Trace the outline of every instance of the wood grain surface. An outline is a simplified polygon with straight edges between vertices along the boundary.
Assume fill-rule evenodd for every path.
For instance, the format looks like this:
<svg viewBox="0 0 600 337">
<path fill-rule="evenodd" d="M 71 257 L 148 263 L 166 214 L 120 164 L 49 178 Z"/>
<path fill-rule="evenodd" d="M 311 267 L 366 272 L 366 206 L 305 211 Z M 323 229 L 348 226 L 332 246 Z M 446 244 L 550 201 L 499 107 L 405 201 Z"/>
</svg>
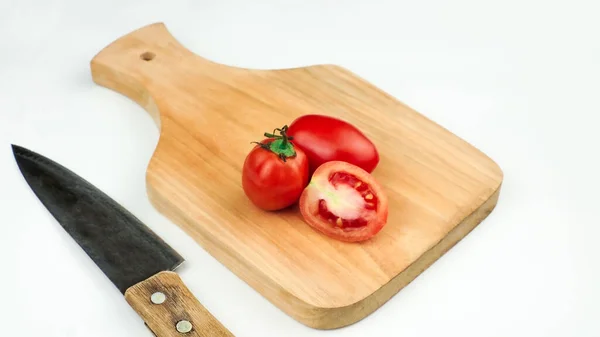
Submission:
<svg viewBox="0 0 600 337">
<path fill-rule="evenodd" d="M 125 299 L 130 305 L 142 318 L 150 330 L 158 337 L 180 337 L 184 336 L 195 337 L 233 337 L 234 335 L 219 322 L 197 299 L 189 290 L 177 274 L 170 271 L 163 271 L 129 288 L 125 293 Z M 151 302 L 151 296 L 158 292 L 164 294 L 164 302 L 160 303 Z M 183 321 L 191 323 L 191 329 L 178 331 L 177 324 Z"/>
<path fill-rule="evenodd" d="M 154 206 L 181 227 L 212 255 L 279 308 L 300 322 L 314 328 L 333 329 L 354 323 L 376 310 L 482 221 L 495 207 L 503 177 L 499 166 L 479 150 L 383 91 L 340 66 L 322 65 L 276 70 L 245 69 L 216 63 L 198 56 L 178 43 L 162 23 L 155 23 L 121 37 L 100 51 L 91 62 L 92 77 L 96 83 L 126 95 L 147 110 L 160 128 L 160 138 L 147 170 L 147 193 Z M 304 223 L 296 206 L 277 212 L 266 212 L 254 207 L 244 195 L 241 184 L 241 169 L 246 155 L 263 133 L 290 123 L 297 117 L 309 113 L 332 115 L 350 122 L 363 131 L 378 147 L 382 159 L 372 175 L 381 183 L 390 200 L 388 225 L 374 239 L 361 243 L 342 243 L 319 234 Z"/>
</svg>

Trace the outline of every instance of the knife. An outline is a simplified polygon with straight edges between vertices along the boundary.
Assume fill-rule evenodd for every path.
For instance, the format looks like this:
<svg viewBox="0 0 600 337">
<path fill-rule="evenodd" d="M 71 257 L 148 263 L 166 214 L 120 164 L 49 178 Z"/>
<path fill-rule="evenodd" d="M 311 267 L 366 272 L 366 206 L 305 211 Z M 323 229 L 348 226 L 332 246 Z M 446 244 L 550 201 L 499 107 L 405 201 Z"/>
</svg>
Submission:
<svg viewBox="0 0 600 337">
<path fill-rule="evenodd" d="M 87 181 L 61 165 L 41 155 L 18 145 L 12 145 L 12 150 L 19 168 L 27 183 L 41 202 L 63 228 L 76 242 L 122 293 L 126 301 L 143 320 L 148 328 L 158 337 L 224 337 L 233 336 L 197 299 L 174 271 L 185 259 L 132 214 L 107 195 Z"/>
</svg>

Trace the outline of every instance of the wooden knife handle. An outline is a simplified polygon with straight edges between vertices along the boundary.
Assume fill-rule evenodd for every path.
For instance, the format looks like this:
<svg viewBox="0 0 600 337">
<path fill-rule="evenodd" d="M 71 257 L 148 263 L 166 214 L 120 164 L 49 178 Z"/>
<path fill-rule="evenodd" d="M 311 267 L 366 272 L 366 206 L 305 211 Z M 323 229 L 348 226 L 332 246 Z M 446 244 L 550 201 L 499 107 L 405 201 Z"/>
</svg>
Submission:
<svg viewBox="0 0 600 337">
<path fill-rule="evenodd" d="M 125 299 L 140 316 L 152 332 L 158 337 L 235 337 L 232 333 L 227 329 L 200 303 L 184 284 L 177 273 L 169 271 L 163 271 L 129 288 L 125 293 Z"/>
</svg>

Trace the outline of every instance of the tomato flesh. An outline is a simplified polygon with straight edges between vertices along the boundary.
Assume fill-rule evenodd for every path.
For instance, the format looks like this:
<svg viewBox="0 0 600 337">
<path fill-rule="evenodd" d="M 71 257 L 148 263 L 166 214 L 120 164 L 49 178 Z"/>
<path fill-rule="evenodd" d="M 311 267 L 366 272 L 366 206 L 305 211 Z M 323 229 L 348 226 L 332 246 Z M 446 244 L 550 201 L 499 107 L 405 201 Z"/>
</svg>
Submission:
<svg viewBox="0 0 600 337">
<path fill-rule="evenodd" d="M 367 240 L 381 230 L 387 222 L 387 198 L 378 182 L 367 172 L 357 166 L 341 161 L 332 161 L 322 165 L 315 171 L 311 181 L 304 191 L 300 199 L 300 209 L 304 219 L 310 226 L 328 236 L 343 241 L 354 242 Z"/>
<path fill-rule="evenodd" d="M 346 172 L 335 172 L 329 176 L 329 182 L 335 187 L 344 184 L 351 187 L 359 193 L 364 201 L 362 207 L 366 210 L 376 210 L 377 208 L 378 199 L 367 183 L 364 183 L 355 176 Z M 368 221 L 362 217 L 348 219 L 337 215 L 328 209 L 326 200 L 320 198 L 319 203 L 319 214 L 329 222 L 341 228 L 356 228 L 366 226 L 368 225 Z M 360 207 L 362 205 L 353 205 L 356 207 Z"/>
</svg>

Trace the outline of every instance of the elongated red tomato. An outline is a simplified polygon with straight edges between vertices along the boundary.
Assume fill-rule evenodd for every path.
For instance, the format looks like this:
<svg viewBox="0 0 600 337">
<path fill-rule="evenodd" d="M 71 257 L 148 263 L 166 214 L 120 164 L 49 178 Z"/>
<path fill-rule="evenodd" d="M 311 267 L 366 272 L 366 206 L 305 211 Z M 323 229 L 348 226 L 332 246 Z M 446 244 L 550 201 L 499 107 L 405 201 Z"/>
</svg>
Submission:
<svg viewBox="0 0 600 337">
<path fill-rule="evenodd" d="M 294 120 L 289 126 L 287 134 L 292 137 L 296 147 L 302 149 L 308 157 L 309 163 L 309 175 L 312 175 L 317 168 L 324 163 L 330 161 L 344 161 L 357 166 L 370 173 L 375 169 L 379 162 L 379 154 L 377 149 L 373 142 L 364 135 L 359 129 L 347 122 L 330 116 L 314 114 L 302 116 Z"/>
<path fill-rule="evenodd" d="M 300 211 L 306 223 L 316 230 L 334 239 L 347 242 L 358 242 L 368 240 L 380 231 L 387 224 L 388 210 L 388 199 L 380 185 L 369 173 L 357 166 L 341 161 L 330 161 L 320 166 L 314 173 L 310 182 L 303 192 L 300 198 Z"/>
<path fill-rule="evenodd" d="M 268 138 L 263 140 L 250 151 L 244 162 L 242 174 L 242 185 L 245 193 L 252 203 L 261 209 L 271 211 L 283 209 L 297 202 L 301 194 L 308 183 L 308 160 L 303 151 L 294 147 L 285 134 L 285 127 L 282 136 L 270 135 L 278 138 Z"/>
</svg>

